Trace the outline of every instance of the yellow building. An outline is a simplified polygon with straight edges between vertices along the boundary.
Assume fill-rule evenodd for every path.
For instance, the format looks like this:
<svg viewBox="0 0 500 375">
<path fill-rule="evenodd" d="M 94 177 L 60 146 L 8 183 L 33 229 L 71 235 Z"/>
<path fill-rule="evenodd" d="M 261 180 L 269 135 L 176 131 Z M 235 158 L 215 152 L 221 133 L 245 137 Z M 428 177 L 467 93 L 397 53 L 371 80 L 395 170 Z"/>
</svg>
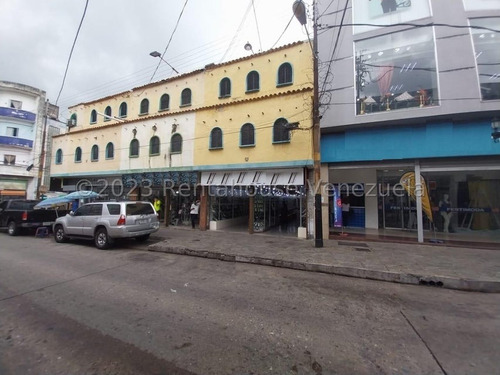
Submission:
<svg viewBox="0 0 500 375">
<path fill-rule="evenodd" d="M 189 223 L 189 206 L 197 198 L 201 198 L 200 225 L 202 229 L 217 229 L 236 225 L 247 226 L 250 232 L 275 229 L 306 237 L 307 207 L 312 207 L 307 195 L 313 161 L 312 118 L 313 80 L 313 63 L 310 45 L 306 41 L 292 44 L 225 63 L 208 65 L 203 69 L 156 82 L 103 98 L 70 107 L 71 116 L 67 133 L 53 138 L 52 178 L 63 191 L 90 189 L 100 194 L 103 199 L 151 199 L 159 197 L 164 204 L 164 218 L 167 224 Z"/>
<path fill-rule="evenodd" d="M 62 190 L 69 191 L 81 189 L 90 189 L 97 192 L 105 199 L 152 199 L 156 197 L 165 198 L 164 185 L 165 180 L 169 188 L 185 182 L 194 188 L 197 181 L 197 173 L 193 171 L 193 147 L 196 111 L 202 107 L 204 97 L 203 70 L 199 70 L 136 88 L 90 102 L 83 103 L 70 107 L 71 115 L 67 133 L 53 138 L 55 157 L 52 161 L 53 169 L 51 175 Z"/>
<path fill-rule="evenodd" d="M 206 66 L 204 74 L 205 94 L 204 106 L 196 114 L 194 165 L 200 172 L 200 183 L 207 199 L 202 201 L 201 225 L 216 229 L 238 225 L 248 225 L 249 232 L 273 229 L 295 233 L 302 227 L 301 237 L 305 235 L 306 219 L 305 213 L 308 170 L 313 167 L 312 128 L 313 64 L 311 49 L 308 43 L 300 42 L 219 65 Z"/>
</svg>

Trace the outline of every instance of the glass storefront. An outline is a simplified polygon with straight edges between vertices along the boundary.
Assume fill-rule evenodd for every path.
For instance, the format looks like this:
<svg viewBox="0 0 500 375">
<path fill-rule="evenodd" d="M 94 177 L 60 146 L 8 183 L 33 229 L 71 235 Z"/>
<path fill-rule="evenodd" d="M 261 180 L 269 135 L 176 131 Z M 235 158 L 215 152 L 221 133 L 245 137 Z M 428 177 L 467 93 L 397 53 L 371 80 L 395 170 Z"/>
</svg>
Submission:
<svg viewBox="0 0 500 375">
<path fill-rule="evenodd" d="M 433 30 L 429 27 L 390 34 L 355 42 L 356 58 L 356 92 L 357 114 L 361 115 L 378 112 L 410 108 L 417 108 L 438 105 L 438 91 L 435 52 L 433 37 Z"/>
<path fill-rule="evenodd" d="M 454 164 L 443 166 L 432 164 L 421 166 L 421 173 L 426 189 L 422 196 L 422 220 L 425 237 L 436 236 L 447 240 L 468 241 L 500 242 L 500 167 L 487 163 L 474 168 L 469 164 L 461 166 Z M 349 215 L 344 227 L 355 231 L 359 228 L 374 229 L 378 227 L 379 233 L 392 233 L 396 236 L 398 231 L 404 236 L 417 237 L 418 226 L 416 197 L 410 193 L 404 183 L 404 176 L 415 172 L 413 165 L 402 165 L 395 168 L 376 167 L 372 169 L 374 180 L 366 180 L 362 183 L 335 183 L 334 186 L 340 191 L 342 202 L 350 205 Z M 350 181 L 354 181 L 352 176 L 360 175 L 359 170 L 353 169 L 344 169 L 333 172 L 339 182 L 343 178 Z M 362 226 L 358 225 L 356 210 L 362 210 L 366 224 Z M 333 213 L 334 202 L 330 202 L 330 214 Z M 365 176 L 370 169 L 364 169 Z M 428 210 L 423 206 L 427 203 Z M 332 230 L 334 225 L 330 223 Z"/>
</svg>

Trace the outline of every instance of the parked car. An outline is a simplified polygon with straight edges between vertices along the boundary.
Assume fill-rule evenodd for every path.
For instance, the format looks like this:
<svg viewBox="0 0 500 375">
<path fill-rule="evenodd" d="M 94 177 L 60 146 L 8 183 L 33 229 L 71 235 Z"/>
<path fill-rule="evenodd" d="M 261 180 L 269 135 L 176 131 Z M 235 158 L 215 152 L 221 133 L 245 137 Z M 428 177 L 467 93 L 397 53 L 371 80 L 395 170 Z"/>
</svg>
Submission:
<svg viewBox="0 0 500 375">
<path fill-rule="evenodd" d="M 0 228 L 7 229 L 7 233 L 12 236 L 18 235 L 23 229 L 35 229 L 43 226 L 51 228 L 58 216 L 64 215 L 68 212 L 67 210 L 45 209 L 34 209 L 34 206 L 40 201 L 36 200 L 27 200 L 16 199 L 12 200 L 7 200 L 0 203 Z"/>
<path fill-rule="evenodd" d="M 156 232 L 159 228 L 159 221 L 157 213 L 150 202 L 125 201 L 123 202 L 95 202 L 82 205 L 77 210 L 57 219 L 53 226 L 54 237 L 56 242 L 61 243 L 73 238 L 93 239 L 96 247 L 100 249 L 107 249 L 113 244 L 115 239 L 122 238 L 134 238 L 139 241 L 145 241 L 149 238 L 150 234 Z"/>
</svg>

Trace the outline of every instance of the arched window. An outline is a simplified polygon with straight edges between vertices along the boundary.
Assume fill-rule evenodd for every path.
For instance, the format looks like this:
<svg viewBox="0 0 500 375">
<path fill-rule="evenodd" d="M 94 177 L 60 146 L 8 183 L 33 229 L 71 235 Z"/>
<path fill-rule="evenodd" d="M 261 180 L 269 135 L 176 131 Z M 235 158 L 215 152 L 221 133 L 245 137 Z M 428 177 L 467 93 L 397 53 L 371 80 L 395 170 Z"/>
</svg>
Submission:
<svg viewBox="0 0 500 375">
<path fill-rule="evenodd" d="M 181 153 L 182 151 L 182 136 L 179 134 L 173 134 L 171 138 L 171 153 Z"/>
<path fill-rule="evenodd" d="M 191 105 L 192 95 L 191 90 L 188 88 L 187 88 L 183 90 L 181 94 L 181 106 L 187 106 Z"/>
<path fill-rule="evenodd" d="M 127 117 L 127 104 L 126 102 L 122 102 L 120 105 L 119 110 L 119 117 Z"/>
<path fill-rule="evenodd" d="M 139 142 L 137 139 L 133 139 L 130 143 L 129 154 L 130 157 L 138 157 L 139 155 Z"/>
<path fill-rule="evenodd" d="M 219 94 L 219 98 L 223 98 L 230 97 L 231 95 L 231 82 L 229 78 L 225 77 L 220 81 Z"/>
<path fill-rule="evenodd" d="M 63 156 L 62 149 L 58 149 L 56 152 L 55 160 L 55 164 L 62 164 Z"/>
<path fill-rule="evenodd" d="M 255 144 L 255 132 L 254 127 L 251 123 L 246 123 L 241 127 L 240 134 L 240 145 L 241 147 L 254 146 Z"/>
<path fill-rule="evenodd" d="M 284 63 L 279 67 L 278 72 L 278 76 L 277 85 L 280 86 L 285 85 L 289 85 L 293 83 L 292 70 L 292 65 L 288 63 Z"/>
<path fill-rule="evenodd" d="M 114 157 L 114 144 L 111 142 L 109 142 L 106 146 L 105 154 L 105 158 L 108 159 L 113 159 Z"/>
<path fill-rule="evenodd" d="M 91 161 L 98 161 L 99 157 L 99 150 L 98 145 L 93 145 L 91 151 Z"/>
<path fill-rule="evenodd" d="M 287 127 L 288 122 L 285 118 L 280 118 L 275 121 L 275 122 L 273 126 L 273 143 L 279 143 L 290 142 L 290 132 L 288 128 Z"/>
<path fill-rule="evenodd" d="M 97 112 L 96 110 L 92 110 L 91 113 L 90 119 L 90 123 L 93 124 L 97 122 Z"/>
<path fill-rule="evenodd" d="M 157 155 L 161 154 L 160 153 L 160 140 L 158 136 L 153 136 L 150 140 L 150 145 L 149 152 L 150 156 Z"/>
<path fill-rule="evenodd" d="M 169 103 L 170 99 L 168 94 L 163 94 L 160 99 L 160 106 L 159 110 L 162 111 L 168 110 L 169 108 Z"/>
<path fill-rule="evenodd" d="M 105 113 L 104 120 L 105 121 L 110 121 L 112 118 L 112 110 L 110 106 L 108 106 L 105 108 L 104 115 Z"/>
<path fill-rule="evenodd" d="M 68 124 L 68 127 L 73 127 L 77 125 L 77 117 L 76 113 L 74 113 L 70 116 L 70 120 Z"/>
<path fill-rule="evenodd" d="M 246 81 L 246 92 L 251 92 L 258 91 L 260 88 L 260 80 L 259 73 L 255 71 L 251 71 L 247 76 Z"/>
<path fill-rule="evenodd" d="M 78 146 L 75 150 L 75 156 L 74 160 L 76 163 L 80 163 L 82 160 L 82 149 L 79 147 Z"/>
<path fill-rule="evenodd" d="M 223 148 L 222 137 L 222 130 L 218 127 L 214 128 L 213 128 L 210 134 L 210 140 L 209 149 L 221 149 Z"/>
<path fill-rule="evenodd" d="M 149 111 L 149 100 L 147 99 L 143 99 L 140 104 L 140 114 L 143 115 L 148 113 Z"/>
</svg>

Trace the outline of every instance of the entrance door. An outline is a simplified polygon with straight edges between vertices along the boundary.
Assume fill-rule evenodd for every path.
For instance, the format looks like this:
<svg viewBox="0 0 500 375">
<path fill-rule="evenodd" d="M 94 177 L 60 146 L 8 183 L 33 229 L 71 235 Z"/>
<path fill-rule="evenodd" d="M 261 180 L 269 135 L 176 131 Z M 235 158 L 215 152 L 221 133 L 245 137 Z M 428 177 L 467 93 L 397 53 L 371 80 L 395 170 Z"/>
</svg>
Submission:
<svg viewBox="0 0 500 375">
<path fill-rule="evenodd" d="M 378 199 L 379 203 L 379 213 L 381 226 L 385 229 L 416 229 L 416 209 L 415 205 L 400 183 L 400 171 L 397 176 L 387 174 L 387 172 L 384 172 L 380 180 L 379 191 L 379 195 Z"/>
</svg>

